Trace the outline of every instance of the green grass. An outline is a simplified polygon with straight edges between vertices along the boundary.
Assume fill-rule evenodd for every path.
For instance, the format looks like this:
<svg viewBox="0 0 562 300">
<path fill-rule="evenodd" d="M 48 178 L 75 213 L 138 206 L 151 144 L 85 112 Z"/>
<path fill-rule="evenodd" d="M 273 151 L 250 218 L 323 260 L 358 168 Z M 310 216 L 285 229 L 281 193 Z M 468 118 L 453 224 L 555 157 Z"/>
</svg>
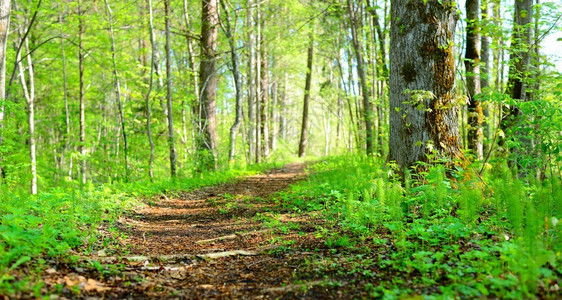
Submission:
<svg viewBox="0 0 562 300">
<path fill-rule="evenodd" d="M 1 198 L 0 205 L 0 294 L 14 295 L 18 291 L 29 291 L 36 287 L 31 286 L 29 277 L 13 276 L 22 265 L 28 265 L 40 272 L 45 258 L 60 257 L 72 249 L 85 252 L 92 251 L 99 238 L 99 226 L 107 223 L 110 231 L 112 222 L 129 209 L 140 206 L 143 199 L 150 199 L 156 196 L 191 190 L 204 186 L 209 186 L 232 181 L 238 178 L 280 166 L 285 162 L 279 161 L 275 163 L 266 163 L 258 165 L 233 167 L 200 174 L 195 174 L 190 177 L 150 181 L 146 180 L 131 182 L 118 182 L 96 185 L 91 184 L 81 187 L 74 183 L 69 183 L 64 187 L 57 187 L 33 196 L 24 191 L 14 191 L 4 186 L 0 193 Z M 103 241 L 104 246 L 112 241 Z"/>
<path fill-rule="evenodd" d="M 408 177 L 403 185 L 390 168 L 384 168 L 382 161 L 375 158 L 346 156 L 331 158 L 313 166 L 309 180 L 295 186 L 290 191 L 280 195 L 286 208 L 297 211 L 322 210 L 326 219 L 329 233 L 324 235 L 327 247 L 335 248 L 358 249 L 366 245 L 366 249 L 348 252 L 349 257 L 366 253 L 377 258 L 374 263 L 365 261 L 365 266 L 382 268 L 392 276 L 371 281 L 368 287 L 373 296 L 392 295 L 396 297 L 419 294 L 441 297 L 481 297 L 524 298 L 537 297 L 556 298 L 562 285 L 562 224 L 558 223 L 562 216 L 562 186 L 560 178 L 551 178 L 541 181 L 530 179 L 518 179 L 505 165 L 498 163 L 480 179 L 471 171 L 456 170 L 452 172 L 439 165 L 430 167 L 419 182 Z M 360 264 L 365 259 L 361 258 L 355 262 Z M 338 263 L 335 268 L 344 268 Z M 367 274 L 372 271 L 361 270 Z M 369 281 L 366 274 L 363 279 Z"/>
</svg>

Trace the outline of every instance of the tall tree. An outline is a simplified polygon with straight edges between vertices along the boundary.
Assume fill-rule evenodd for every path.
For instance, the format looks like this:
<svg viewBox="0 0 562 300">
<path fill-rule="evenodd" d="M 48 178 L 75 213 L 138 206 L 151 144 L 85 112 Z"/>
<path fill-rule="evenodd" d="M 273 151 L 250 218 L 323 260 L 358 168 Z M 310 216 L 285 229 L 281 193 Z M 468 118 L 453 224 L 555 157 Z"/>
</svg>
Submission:
<svg viewBox="0 0 562 300">
<path fill-rule="evenodd" d="M 216 168 L 215 152 L 217 147 L 216 118 L 216 99 L 217 77 L 217 67 L 216 63 L 217 57 L 217 49 L 218 21 L 217 0 L 202 0 L 202 12 L 201 43 L 200 81 L 201 85 L 200 98 L 200 103 L 199 107 L 201 108 L 199 123 L 199 140 L 198 144 L 199 162 L 198 162 L 203 169 Z"/>
<path fill-rule="evenodd" d="M 79 69 L 79 93 L 80 115 L 80 138 L 79 151 L 81 155 L 81 165 L 80 169 L 81 173 L 81 180 L 82 184 L 86 184 L 86 177 L 87 179 L 86 170 L 87 163 L 86 158 L 86 135 L 85 128 L 86 124 L 85 119 L 85 90 L 84 73 L 85 63 L 84 61 L 85 57 L 83 44 L 84 24 L 84 11 L 82 7 L 82 1 L 79 1 L 78 8 L 78 16 L 79 20 L 78 33 L 79 44 L 78 47 Z"/>
<path fill-rule="evenodd" d="M 530 25 L 532 18 L 532 13 L 531 8 L 533 0 L 515 0 L 514 17 L 514 25 L 512 31 L 510 51 L 508 80 L 506 92 L 512 99 L 516 101 L 513 105 L 505 105 L 502 109 L 504 115 L 499 126 L 505 133 L 514 126 L 520 115 L 520 109 L 518 108 L 517 101 L 527 101 L 526 92 L 526 72 L 530 63 L 531 30 Z M 505 138 L 500 138 L 498 142 L 500 146 L 504 146 L 505 142 Z"/>
<path fill-rule="evenodd" d="M 0 3 L 0 145 L 2 144 L 5 109 L 5 98 L 6 94 L 5 90 L 6 80 L 6 52 L 8 37 L 10 21 L 11 5 L 11 1 L 7 0 L 2 0 Z M 3 174 L 2 158 L 2 154 L 0 152 L 0 173 Z"/>
<path fill-rule="evenodd" d="M 310 95 L 311 91 L 312 73 L 313 60 L 314 44 L 314 34 L 312 31 L 310 34 L 310 43 L 308 48 L 307 63 L 307 69 L 306 74 L 304 96 L 302 117 L 301 132 L 298 153 L 299 157 L 304 157 L 306 154 L 306 149 L 308 137 L 308 127 L 309 109 Z"/>
<path fill-rule="evenodd" d="M 255 129 L 254 129 L 256 117 L 255 116 L 255 105 L 254 100 L 255 96 L 254 75 L 254 71 L 253 71 L 255 62 L 254 55 L 254 35 L 253 8 L 253 0 L 248 0 L 246 6 L 247 13 L 246 14 L 246 24 L 248 35 L 246 44 L 248 59 L 247 75 L 248 99 L 248 111 L 247 115 L 248 125 L 248 160 L 249 162 L 253 161 L 253 156 L 255 152 L 255 144 L 254 137 Z"/>
<path fill-rule="evenodd" d="M 481 63 L 482 61 L 480 72 L 480 84 L 483 91 L 490 86 L 491 72 L 491 37 L 487 30 L 483 30 L 485 31 L 481 31 Z M 482 26 L 488 26 L 492 15 L 491 6 L 492 8 L 492 0 L 482 0 L 481 21 Z M 490 103 L 484 103 L 484 130 L 483 134 L 486 139 L 488 139 L 490 134 L 491 130 L 490 131 L 492 120 L 490 114 Z"/>
<path fill-rule="evenodd" d="M 18 30 L 21 38 L 23 38 L 22 42 L 24 43 L 27 54 L 25 58 L 28 66 L 24 67 L 23 62 L 24 58 L 22 58 L 19 52 L 16 58 L 18 64 L 19 76 L 25 98 L 27 103 L 28 115 L 29 145 L 30 157 L 30 169 L 31 177 L 30 186 L 31 194 L 37 194 L 37 170 L 36 147 L 35 113 L 35 104 L 36 100 L 35 91 L 35 77 L 32 56 L 30 50 L 29 39 L 26 35 L 24 38 L 23 27 Z M 28 75 L 26 79 L 25 74 L 26 70 Z"/>
<path fill-rule="evenodd" d="M 369 96 L 369 91 L 367 83 L 367 77 L 364 64 L 363 55 L 363 50 L 359 41 L 358 30 L 358 18 L 356 9 L 352 3 L 352 0 L 347 0 L 348 11 L 350 18 L 350 24 L 352 36 L 352 42 L 357 65 L 357 70 L 359 77 L 361 91 L 361 95 L 363 100 L 363 112 L 365 125 L 366 139 L 366 151 L 367 155 L 371 155 L 373 152 L 373 137 L 372 118 L 372 114 Z"/>
<path fill-rule="evenodd" d="M 259 126 L 260 128 L 261 148 L 261 153 L 265 159 L 269 156 L 269 128 L 268 124 L 269 116 L 269 66 L 267 38 L 265 33 L 267 24 L 267 16 L 262 16 L 260 19 L 260 33 L 259 37 L 260 41 L 259 52 L 260 60 L 259 86 L 261 90 L 260 93 L 260 122 Z"/>
<path fill-rule="evenodd" d="M 168 134 L 168 139 L 170 156 L 170 173 L 172 177 L 176 177 L 176 154 L 174 136 L 172 96 L 172 76 L 171 63 L 170 28 L 170 4 L 169 0 L 164 0 L 165 10 L 165 27 L 166 43 L 165 47 L 166 67 L 166 76 L 167 98 L 167 104 Z"/>
<path fill-rule="evenodd" d="M 451 0 L 437 1 L 413 0 L 391 0 L 391 18 L 392 26 L 390 36 L 390 135 L 390 160 L 396 161 L 403 172 L 417 161 L 427 161 L 427 154 L 435 153 L 453 158 L 462 157 L 457 118 L 457 107 L 455 99 L 455 78 L 454 37 L 456 22 L 456 13 L 455 2 Z"/>
<path fill-rule="evenodd" d="M 123 110 L 123 105 L 122 101 L 120 79 L 117 67 L 116 49 L 115 42 L 114 32 L 113 27 L 113 13 L 107 0 L 104 0 L 108 21 L 109 28 L 108 28 L 110 37 L 111 47 L 112 60 L 115 94 L 118 106 L 119 117 L 124 147 L 124 153 L 125 165 L 126 177 L 128 180 L 129 174 L 128 149 L 127 133 L 126 135 L 125 120 Z"/>
<path fill-rule="evenodd" d="M 147 117 L 146 124 L 146 132 L 150 147 L 150 152 L 148 165 L 149 171 L 149 177 L 152 178 L 154 177 L 153 170 L 155 149 L 155 145 L 153 140 L 151 124 L 152 112 L 151 94 L 153 87 L 154 76 L 155 70 L 155 64 L 157 60 L 157 51 L 156 40 L 154 31 L 153 18 L 153 9 L 151 0 L 147 0 L 147 2 L 149 13 L 149 30 L 151 45 L 151 65 L 149 77 L 149 81 L 148 90 L 145 99 L 146 113 Z"/>
<path fill-rule="evenodd" d="M 468 97 L 468 129 L 467 134 L 468 146 L 480 161 L 483 157 L 483 134 L 482 130 L 483 112 L 481 102 L 475 96 L 481 92 L 480 81 L 480 43 L 479 23 L 480 5 L 479 0 L 467 0 L 465 4 L 467 14 L 465 63 L 467 91 Z"/>
<path fill-rule="evenodd" d="M 230 46 L 231 66 L 235 89 L 235 119 L 230 129 L 229 152 L 228 158 L 230 162 L 234 161 L 236 145 L 236 137 L 240 126 L 242 122 L 242 78 L 239 65 L 240 64 L 236 44 L 236 40 L 233 31 L 236 32 L 236 24 L 238 17 L 235 13 L 234 22 L 234 30 L 231 24 L 231 20 L 229 12 L 229 8 L 225 5 L 226 0 L 220 0 L 221 7 L 225 15 L 225 25 L 223 28 L 227 37 Z"/>
</svg>

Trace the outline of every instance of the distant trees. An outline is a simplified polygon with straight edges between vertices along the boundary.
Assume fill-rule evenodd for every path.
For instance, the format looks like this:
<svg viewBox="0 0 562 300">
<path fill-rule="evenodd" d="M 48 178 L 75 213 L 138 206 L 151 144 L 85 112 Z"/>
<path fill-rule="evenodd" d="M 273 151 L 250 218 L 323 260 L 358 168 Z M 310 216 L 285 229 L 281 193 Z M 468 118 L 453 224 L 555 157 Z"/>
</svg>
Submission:
<svg viewBox="0 0 562 300">
<path fill-rule="evenodd" d="M 58 184 L 80 185 L 118 180 L 137 180 L 189 174 L 228 165 L 235 166 L 294 156 L 338 154 L 356 151 L 396 161 L 402 169 L 435 157 L 459 158 L 467 148 L 484 163 L 499 149 L 510 153 L 510 160 L 521 166 L 536 166 L 526 154 L 549 150 L 552 156 L 558 147 L 552 108 L 560 105 L 554 88 L 538 90 L 539 85 L 555 85 L 557 80 L 540 78 L 551 71 L 541 65 L 540 40 L 553 19 L 555 4 L 535 6 L 533 0 L 515 0 L 514 10 L 503 9 L 508 0 L 466 0 L 466 16 L 453 1 L 396 0 L 280 1 L 202 0 L 146 1 L 136 5 L 121 1 L 2 1 L 0 8 L 0 149 L 2 182 L 11 186 L 31 186 L 31 191 Z M 455 32 L 462 37 L 463 50 L 453 52 Z M 457 63 L 464 62 L 464 74 L 454 72 Z M 456 19 L 468 25 L 457 30 Z M 514 13 L 513 25 L 503 20 Z"/>
<path fill-rule="evenodd" d="M 454 37 L 456 22 L 456 10 L 455 1 L 392 0 L 391 5 L 392 28 L 390 35 L 390 159 L 396 161 L 403 172 L 418 161 L 427 161 L 427 155 L 435 153 L 455 159 L 462 156 L 459 134 L 457 114 L 457 102 L 454 89 L 455 83 Z"/>
</svg>

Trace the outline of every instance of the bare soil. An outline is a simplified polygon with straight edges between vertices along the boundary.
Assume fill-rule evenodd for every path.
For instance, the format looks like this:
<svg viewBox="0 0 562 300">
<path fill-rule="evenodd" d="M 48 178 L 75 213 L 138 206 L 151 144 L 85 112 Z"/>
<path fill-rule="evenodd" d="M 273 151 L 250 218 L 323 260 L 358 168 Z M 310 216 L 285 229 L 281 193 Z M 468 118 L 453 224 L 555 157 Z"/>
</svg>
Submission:
<svg viewBox="0 0 562 300">
<path fill-rule="evenodd" d="M 323 220 L 318 214 L 296 214 L 285 210 L 275 195 L 299 180 L 306 178 L 303 164 L 290 164 L 283 168 L 243 179 L 233 183 L 203 188 L 196 191 L 149 201 L 145 208 L 118 221 L 118 231 L 112 236 L 120 236 L 118 245 L 102 247 L 91 256 L 81 258 L 80 262 L 66 263 L 56 263 L 45 272 L 43 291 L 54 292 L 62 298 L 112 298 L 116 299 L 161 298 L 197 299 L 213 298 L 288 299 L 349 298 L 358 296 L 351 286 L 346 287 L 345 279 L 338 279 L 336 274 L 307 273 L 312 261 L 328 257 L 330 261 L 341 260 L 341 255 L 327 249 L 316 236 L 316 228 Z"/>
</svg>

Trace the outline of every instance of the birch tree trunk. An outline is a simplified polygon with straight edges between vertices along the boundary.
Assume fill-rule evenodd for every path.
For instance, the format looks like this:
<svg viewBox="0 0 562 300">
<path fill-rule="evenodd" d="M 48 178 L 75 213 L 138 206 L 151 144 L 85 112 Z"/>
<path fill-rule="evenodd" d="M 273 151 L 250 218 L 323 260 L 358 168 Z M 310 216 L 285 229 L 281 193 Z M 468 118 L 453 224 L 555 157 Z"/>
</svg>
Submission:
<svg viewBox="0 0 562 300">
<path fill-rule="evenodd" d="M 31 175 L 30 188 L 31 194 L 37 194 L 37 172 L 36 149 L 35 124 L 35 82 L 34 71 L 31 53 L 30 52 L 29 41 L 27 37 L 25 37 L 24 43 L 27 54 L 26 58 L 27 64 L 27 68 L 24 68 L 21 56 L 19 52 L 16 58 L 18 62 L 19 76 L 22 87 L 27 104 L 28 112 L 29 147 L 30 153 L 30 169 Z M 28 80 L 26 80 L 25 75 L 26 69 L 28 74 Z M 24 36 L 20 29 L 20 36 Z"/>
<path fill-rule="evenodd" d="M 0 145 L 2 144 L 5 109 L 6 91 L 5 93 L 6 77 L 6 52 L 10 22 L 11 2 L 10 0 L 2 0 L 0 3 Z M 0 173 L 3 177 L 4 172 L 2 166 L 2 156 L 0 152 Z"/>
<path fill-rule="evenodd" d="M 457 105 L 455 101 L 455 75 L 454 36 L 456 21 L 456 13 L 455 2 L 450 0 L 438 1 L 410 0 L 391 0 L 392 24 L 390 38 L 390 121 L 390 160 L 396 161 L 403 172 L 418 161 L 427 161 L 426 154 L 432 153 L 454 159 L 462 157 L 459 139 Z"/>
</svg>

